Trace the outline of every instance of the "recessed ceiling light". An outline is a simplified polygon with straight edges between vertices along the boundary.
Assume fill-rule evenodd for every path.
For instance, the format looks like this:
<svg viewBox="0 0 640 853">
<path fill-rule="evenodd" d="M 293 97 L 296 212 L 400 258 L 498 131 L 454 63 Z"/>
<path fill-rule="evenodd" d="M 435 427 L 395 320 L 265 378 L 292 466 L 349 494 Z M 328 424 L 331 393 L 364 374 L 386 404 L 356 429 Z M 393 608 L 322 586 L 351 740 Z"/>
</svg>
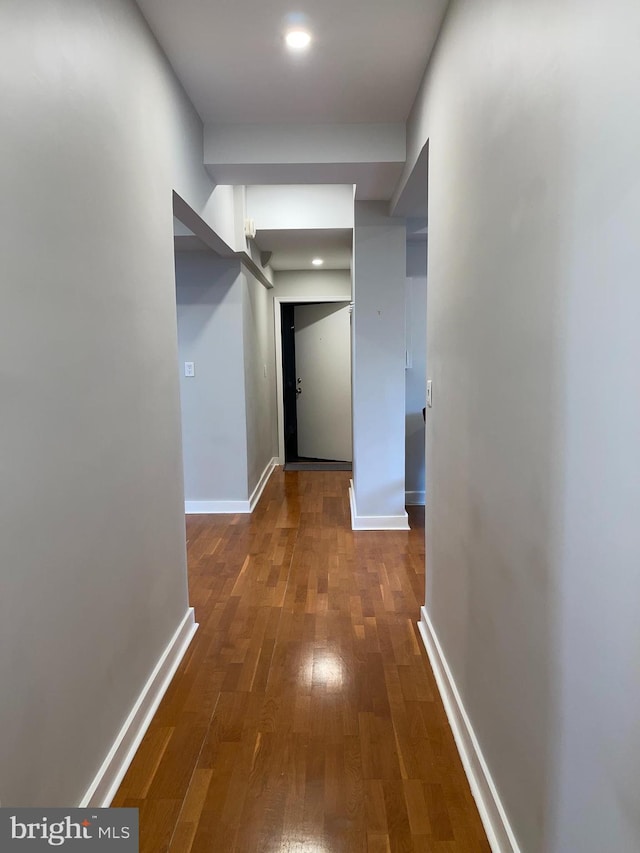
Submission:
<svg viewBox="0 0 640 853">
<path fill-rule="evenodd" d="M 315 266 L 319 266 L 323 265 L 324 262 L 323 259 L 319 258 L 315 258 L 312 260 L 312 264 Z"/>
<path fill-rule="evenodd" d="M 310 44 L 311 40 L 311 36 L 307 31 L 300 29 L 294 29 L 286 32 L 285 40 L 288 47 L 293 50 L 305 50 Z"/>
</svg>

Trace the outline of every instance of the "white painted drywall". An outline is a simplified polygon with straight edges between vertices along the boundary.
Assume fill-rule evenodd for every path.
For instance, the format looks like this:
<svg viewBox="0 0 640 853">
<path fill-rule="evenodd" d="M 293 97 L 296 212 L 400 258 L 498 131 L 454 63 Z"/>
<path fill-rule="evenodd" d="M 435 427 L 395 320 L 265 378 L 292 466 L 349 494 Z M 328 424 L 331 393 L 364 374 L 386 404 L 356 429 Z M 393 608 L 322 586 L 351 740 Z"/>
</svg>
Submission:
<svg viewBox="0 0 640 853">
<path fill-rule="evenodd" d="M 350 301 L 352 287 L 350 270 L 300 270 L 298 271 L 275 271 L 274 276 L 274 289 L 270 291 L 270 296 L 290 299 L 312 297 L 319 300 L 323 298 L 337 298 Z"/>
<path fill-rule="evenodd" d="M 5 0 L 0 6 L 2 132 L 0 136 L 1 229 L 0 346 L 2 413 L 0 468 L 0 788 L 1 805 L 75 805 L 83 796 L 158 660 L 185 615 L 187 604 L 172 223 L 172 189 L 202 212 L 213 189 L 202 167 L 202 126 L 134 3 L 126 0 Z M 222 222 L 226 203 L 218 191 L 213 202 Z"/>
<path fill-rule="evenodd" d="M 221 259 L 211 252 L 187 252 L 176 254 L 176 287 L 185 491 L 186 502 L 224 503 L 249 500 L 268 464 L 277 453 L 275 374 L 275 356 L 273 346 L 273 318 L 270 291 L 243 269 L 238 261 Z M 184 362 L 194 362 L 196 376 L 184 377 Z"/>
<path fill-rule="evenodd" d="M 423 501 L 425 490 L 425 423 L 422 410 L 426 405 L 426 320 L 427 286 L 426 272 L 427 260 L 427 241 L 407 241 L 407 255 L 405 295 L 405 324 L 409 366 L 405 369 L 405 486 L 408 499 L 418 504 Z"/>
<path fill-rule="evenodd" d="M 204 131 L 204 162 L 219 165 L 243 163 L 349 163 L 376 162 L 404 162 L 406 150 L 406 134 L 404 122 L 392 124 L 206 124 Z"/>
<path fill-rule="evenodd" d="M 315 164 L 326 163 L 403 162 L 406 154 L 406 127 L 402 122 L 382 124 L 260 124 L 206 125 L 204 131 L 204 150 L 205 162 L 215 165 L 256 164 Z"/>
<path fill-rule="evenodd" d="M 297 403 L 297 426 L 298 454 L 303 457 L 332 460 L 352 461 L 351 372 L 351 341 L 349 303 L 314 303 L 294 306 L 296 376 L 300 379 Z"/>
<path fill-rule="evenodd" d="M 352 229 L 354 220 L 353 203 L 353 186 L 349 184 L 342 185 L 254 185 L 246 187 L 246 215 L 255 221 L 256 229 L 261 230 L 304 229 Z"/>
<path fill-rule="evenodd" d="M 356 202 L 354 240 L 354 308 L 352 320 L 352 370 L 354 439 L 353 448 L 353 480 L 358 516 L 400 517 L 404 515 L 405 489 L 405 313 L 406 239 L 404 222 L 387 216 L 387 204 L 375 202 Z"/>
<path fill-rule="evenodd" d="M 249 498 L 271 460 L 278 456 L 277 437 L 275 358 L 273 324 L 272 291 L 267 289 L 247 272 L 242 275 L 243 349 L 244 379 L 243 384 L 246 426 L 246 488 Z"/>
<path fill-rule="evenodd" d="M 236 222 L 237 218 L 236 195 L 232 186 L 218 184 L 205 201 L 201 208 L 197 208 L 195 204 L 191 205 L 224 242 L 236 251 L 242 251 L 246 248 L 244 241 L 237 231 Z"/>
<path fill-rule="evenodd" d="M 409 122 L 409 166 L 429 138 L 428 366 L 434 385 L 434 404 L 428 415 L 427 607 L 482 750 L 522 850 L 549 853 L 635 853 L 640 847 L 640 681 L 638 677 L 640 577 L 640 396 L 638 392 L 640 289 L 638 285 L 640 201 L 637 154 L 639 149 L 640 6 L 633 2 L 520 2 L 461 0 L 452 3 L 423 87 Z"/>
<path fill-rule="evenodd" d="M 244 277 L 239 262 L 219 259 L 213 252 L 176 253 L 176 286 L 178 337 L 178 353 L 182 423 L 185 501 L 247 501 L 247 461 L 244 386 L 243 317 L 243 295 Z M 184 362 L 194 362 L 195 375 L 189 378 L 184 375 Z"/>
<path fill-rule="evenodd" d="M 388 198 L 400 178 L 405 159 L 405 123 L 388 124 L 270 124 L 207 125 L 205 129 L 205 164 L 217 184 L 237 183 L 259 185 L 314 184 L 357 184 L 359 198 L 377 199 Z"/>
</svg>

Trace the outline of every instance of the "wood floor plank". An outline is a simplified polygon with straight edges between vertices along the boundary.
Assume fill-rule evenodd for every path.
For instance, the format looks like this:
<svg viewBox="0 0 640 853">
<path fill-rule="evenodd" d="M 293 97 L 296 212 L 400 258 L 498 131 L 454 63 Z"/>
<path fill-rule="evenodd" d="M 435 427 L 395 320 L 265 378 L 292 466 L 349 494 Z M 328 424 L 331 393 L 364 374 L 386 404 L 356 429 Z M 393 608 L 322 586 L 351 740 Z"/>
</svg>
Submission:
<svg viewBox="0 0 640 853">
<path fill-rule="evenodd" d="M 253 515 L 189 516 L 186 528 L 190 593 L 200 627 L 114 799 L 114 804 L 140 808 L 141 850 L 157 853 L 234 853 L 385 853 L 427 851 L 488 853 L 489 848 L 416 627 L 424 594 L 424 510 L 409 507 L 411 531 L 353 532 L 350 527 L 347 472 L 284 472 L 274 472 Z"/>
</svg>

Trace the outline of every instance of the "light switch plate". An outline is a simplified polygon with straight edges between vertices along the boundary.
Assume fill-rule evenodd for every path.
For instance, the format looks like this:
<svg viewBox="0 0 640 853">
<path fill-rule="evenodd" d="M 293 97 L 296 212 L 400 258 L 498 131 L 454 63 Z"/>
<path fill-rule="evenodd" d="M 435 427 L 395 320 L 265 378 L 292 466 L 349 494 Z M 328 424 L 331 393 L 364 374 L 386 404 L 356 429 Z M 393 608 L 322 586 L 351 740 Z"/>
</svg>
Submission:
<svg viewBox="0 0 640 853">
<path fill-rule="evenodd" d="M 432 406 L 432 380 L 428 380 L 427 383 L 427 392 L 426 396 L 427 402 L 427 407 L 431 408 Z"/>
<path fill-rule="evenodd" d="M 185 362 L 184 367 L 184 373 L 185 377 L 195 377 L 195 371 L 194 362 Z"/>
</svg>

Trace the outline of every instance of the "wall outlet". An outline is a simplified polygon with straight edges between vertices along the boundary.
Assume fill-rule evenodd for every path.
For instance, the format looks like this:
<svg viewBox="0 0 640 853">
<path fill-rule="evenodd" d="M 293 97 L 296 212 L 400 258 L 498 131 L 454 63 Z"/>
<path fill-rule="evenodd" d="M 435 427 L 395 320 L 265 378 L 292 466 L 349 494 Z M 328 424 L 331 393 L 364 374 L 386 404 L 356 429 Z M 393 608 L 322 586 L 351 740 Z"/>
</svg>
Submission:
<svg viewBox="0 0 640 853">
<path fill-rule="evenodd" d="M 195 377 L 195 371 L 194 362 L 185 362 L 184 367 L 184 373 L 185 377 Z"/>
<path fill-rule="evenodd" d="M 433 400 L 432 393 L 432 380 L 428 380 L 427 383 L 426 397 L 427 407 L 431 409 Z"/>
</svg>

